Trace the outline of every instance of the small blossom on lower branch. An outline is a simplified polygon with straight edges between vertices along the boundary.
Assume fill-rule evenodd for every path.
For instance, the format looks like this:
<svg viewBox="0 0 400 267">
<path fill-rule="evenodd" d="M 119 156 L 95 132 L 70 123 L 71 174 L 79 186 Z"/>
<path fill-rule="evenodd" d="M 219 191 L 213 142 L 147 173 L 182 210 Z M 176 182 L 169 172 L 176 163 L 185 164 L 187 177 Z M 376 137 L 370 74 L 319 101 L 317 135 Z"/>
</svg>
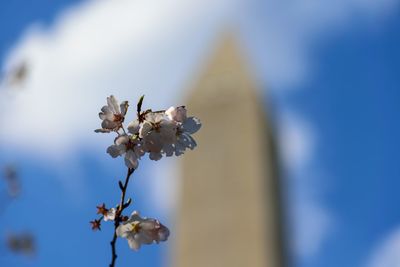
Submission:
<svg viewBox="0 0 400 267">
<path fill-rule="evenodd" d="M 161 241 L 167 241 L 169 234 L 168 228 L 161 224 L 158 220 L 144 217 L 145 218 L 140 217 L 139 213 L 134 211 L 128 220 L 124 222 L 116 229 L 116 233 L 118 237 L 126 238 L 131 249 L 135 250 L 139 250 L 142 244 L 147 244 L 158 243 Z"/>
<path fill-rule="evenodd" d="M 97 209 L 97 214 L 105 215 L 108 211 L 108 210 L 105 205 L 105 203 L 103 203 L 103 204 L 96 207 Z"/>
<path fill-rule="evenodd" d="M 114 208 L 112 208 L 108 210 L 106 214 L 105 214 L 103 219 L 105 220 L 103 221 L 114 221 L 116 216 L 116 209 Z"/>
<path fill-rule="evenodd" d="M 107 209 L 104 203 L 102 205 L 98 206 L 97 207 L 97 214 L 101 214 L 103 217 L 104 221 L 114 221 L 116 216 L 116 210 L 115 208 Z"/>
</svg>

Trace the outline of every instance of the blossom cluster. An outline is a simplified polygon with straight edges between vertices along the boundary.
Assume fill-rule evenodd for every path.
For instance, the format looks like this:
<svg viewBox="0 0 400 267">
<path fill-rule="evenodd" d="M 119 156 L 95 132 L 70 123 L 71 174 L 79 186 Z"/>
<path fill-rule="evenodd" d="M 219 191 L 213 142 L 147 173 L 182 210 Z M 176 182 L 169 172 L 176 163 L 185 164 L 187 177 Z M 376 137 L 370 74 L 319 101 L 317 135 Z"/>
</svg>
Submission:
<svg viewBox="0 0 400 267">
<path fill-rule="evenodd" d="M 136 169 L 138 166 L 138 160 L 147 153 L 152 160 L 158 160 L 165 156 L 169 157 L 174 155 L 179 156 L 183 154 L 187 148 L 192 150 L 197 146 L 196 142 L 191 135 L 198 131 L 201 126 L 200 120 L 195 117 L 188 117 L 186 108 L 184 106 L 172 107 L 164 111 L 156 111 L 148 110 L 141 112 L 143 97 L 139 101 L 137 107 L 137 118 L 129 123 L 126 129 L 123 125 L 128 108 L 128 101 L 123 101 L 120 105 L 115 97 L 111 95 L 107 100 L 107 105 L 102 107 L 99 117 L 102 121 L 101 128 L 94 131 L 97 132 L 106 133 L 115 132 L 119 135 L 115 138 L 114 144 L 107 148 L 107 153 L 114 158 L 121 156 L 125 156 L 125 163 L 128 168 Z"/>
<path fill-rule="evenodd" d="M 114 221 L 115 231 L 114 239 L 111 243 L 113 254 L 113 260 L 110 266 L 114 266 L 115 254 L 115 242 L 117 237 L 126 238 L 130 247 L 134 250 L 138 250 L 143 244 L 159 243 L 168 239 L 169 233 L 169 229 L 154 218 L 141 217 L 137 211 L 133 212 L 130 217 L 122 215 L 124 210 L 132 203 L 130 199 L 124 204 L 124 199 L 130 176 L 137 167 L 141 158 L 147 153 L 151 160 L 159 160 L 163 157 L 180 156 L 188 149 L 193 150 L 197 145 L 192 135 L 200 129 L 201 125 L 200 121 L 195 117 L 188 117 L 185 106 L 171 107 L 166 110 L 158 111 L 153 111 L 150 109 L 142 111 L 143 95 L 137 103 L 136 118 L 128 124 L 125 129 L 124 124 L 129 105 L 127 100 L 119 103 L 115 97 L 112 95 L 106 99 L 108 104 L 102 107 L 99 116 L 102 121 L 100 129 L 95 130 L 95 132 L 104 133 L 109 133 L 113 132 L 117 134 L 112 145 L 107 148 L 107 152 L 111 157 L 116 158 L 122 155 L 125 160 L 125 164 L 128 168 L 128 174 L 124 185 L 120 180 L 119 185 L 122 192 L 121 203 L 113 208 L 107 209 L 104 203 L 97 207 L 97 212 L 101 217 L 90 222 L 93 230 L 101 230 L 101 221 Z"/>
</svg>

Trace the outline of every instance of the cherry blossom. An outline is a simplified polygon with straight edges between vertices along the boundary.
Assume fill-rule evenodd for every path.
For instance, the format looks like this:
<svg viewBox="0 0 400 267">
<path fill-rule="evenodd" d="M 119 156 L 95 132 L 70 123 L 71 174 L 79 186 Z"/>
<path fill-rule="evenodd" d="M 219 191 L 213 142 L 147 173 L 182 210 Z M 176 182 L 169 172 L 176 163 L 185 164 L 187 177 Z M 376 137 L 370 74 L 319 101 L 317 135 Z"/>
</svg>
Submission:
<svg viewBox="0 0 400 267">
<path fill-rule="evenodd" d="M 150 218 L 143 217 L 145 218 L 140 217 L 139 213 L 134 211 L 128 220 L 124 222 L 116 229 L 116 233 L 118 237 L 126 238 L 128 241 L 129 247 L 134 250 L 139 250 L 142 244 L 147 244 L 158 243 L 162 241 L 167 241 L 169 234 L 169 230 L 157 220 Z"/>
<path fill-rule="evenodd" d="M 198 145 L 194 139 L 191 135 L 197 132 L 201 127 L 201 123 L 199 119 L 195 117 L 191 117 L 187 118 L 187 112 L 185 107 L 171 107 L 165 112 L 170 119 L 174 121 L 177 126 L 176 133 L 176 141 L 172 144 L 168 144 L 163 147 L 163 151 L 167 156 L 171 156 L 174 154 L 178 156 L 182 155 L 185 151 L 187 147 L 192 150 Z"/>
<path fill-rule="evenodd" d="M 114 208 L 109 209 L 106 213 L 105 215 L 104 213 L 104 221 L 114 221 L 116 216 L 116 209 Z"/>
<path fill-rule="evenodd" d="M 108 147 L 106 152 L 114 158 L 121 156 L 125 154 L 125 163 L 128 168 L 136 169 L 138 165 L 138 161 L 144 153 L 144 149 L 140 140 L 139 140 L 133 136 L 129 135 L 119 135 L 115 140 L 115 144 Z"/>
<path fill-rule="evenodd" d="M 117 99 L 112 95 L 109 97 L 107 97 L 107 105 L 102 107 L 101 111 L 99 114 L 100 119 L 102 120 L 101 129 L 94 130 L 97 132 L 101 132 L 105 133 L 113 131 L 118 131 L 122 127 L 128 107 L 128 101 L 123 101 L 119 106 Z"/>
</svg>

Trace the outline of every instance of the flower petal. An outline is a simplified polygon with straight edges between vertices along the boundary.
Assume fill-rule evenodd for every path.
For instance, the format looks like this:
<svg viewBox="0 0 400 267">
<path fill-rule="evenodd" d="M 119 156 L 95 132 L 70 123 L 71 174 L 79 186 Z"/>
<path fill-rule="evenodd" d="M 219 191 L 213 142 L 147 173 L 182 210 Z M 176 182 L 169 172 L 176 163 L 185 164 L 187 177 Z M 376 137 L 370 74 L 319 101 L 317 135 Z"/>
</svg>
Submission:
<svg viewBox="0 0 400 267">
<path fill-rule="evenodd" d="M 166 241 L 168 238 L 170 234 L 170 232 L 168 228 L 161 224 L 161 226 L 158 232 L 158 240 L 156 241 Z"/>
<path fill-rule="evenodd" d="M 116 210 L 115 208 L 111 208 L 104 217 L 104 219 L 103 217 L 104 221 L 114 221 L 115 219 L 116 214 Z"/>
<path fill-rule="evenodd" d="M 134 151 L 138 159 L 139 159 L 145 154 L 144 145 L 143 147 L 142 143 L 137 143 L 134 148 Z"/>
<path fill-rule="evenodd" d="M 198 131 L 201 127 L 201 123 L 199 119 L 195 117 L 190 117 L 183 123 L 182 127 L 184 130 L 184 131 L 189 133 L 192 134 Z"/>
<path fill-rule="evenodd" d="M 184 106 L 176 107 L 176 108 L 172 106 L 173 107 L 171 107 L 165 111 L 165 113 L 171 121 L 172 120 L 178 122 L 182 122 L 186 120 L 187 112 Z"/>
<path fill-rule="evenodd" d="M 170 120 L 174 120 L 174 116 L 176 115 L 176 108 L 173 106 L 172 106 L 166 110 L 165 113 L 168 117 Z"/>
<path fill-rule="evenodd" d="M 160 137 L 162 141 L 163 142 L 169 144 L 175 143 L 176 139 L 176 125 L 170 121 L 169 122 L 165 121 L 161 122 L 161 124 Z"/>
<path fill-rule="evenodd" d="M 173 156 L 174 150 L 175 150 L 173 145 L 171 144 L 167 144 L 163 146 L 162 152 L 165 153 L 166 156 L 169 157 Z"/>
<path fill-rule="evenodd" d="M 112 109 L 108 106 L 103 106 L 101 110 L 102 112 L 99 113 L 99 115 L 100 119 L 105 120 L 103 119 L 113 120 L 114 116 L 114 113 Z M 100 115 L 101 114 L 103 115 Z"/>
<path fill-rule="evenodd" d="M 138 161 L 136 155 L 133 150 L 129 150 L 126 152 L 125 159 L 125 163 L 127 167 L 132 169 L 136 169 L 138 165 Z"/>
<path fill-rule="evenodd" d="M 130 224 L 122 224 L 118 226 L 116 230 L 116 235 L 119 237 L 126 238 L 130 235 L 132 228 Z"/>
<path fill-rule="evenodd" d="M 118 100 L 112 95 L 109 97 L 107 97 L 107 101 L 108 105 L 111 109 L 113 112 L 114 113 L 120 114 L 121 113 L 120 110 L 118 103 Z"/>
<path fill-rule="evenodd" d="M 116 122 L 108 120 L 103 120 L 102 124 L 101 125 L 103 129 L 108 129 L 112 130 L 118 128 L 119 124 Z"/>
<path fill-rule="evenodd" d="M 128 101 L 123 101 L 120 105 L 121 114 L 124 116 L 126 115 L 127 111 L 129 106 Z"/>
<path fill-rule="evenodd" d="M 140 128 L 140 124 L 138 120 L 133 120 L 135 121 L 130 122 L 127 127 L 129 133 L 133 134 L 137 134 L 138 133 Z"/>
<path fill-rule="evenodd" d="M 161 139 L 159 133 L 155 132 L 151 132 L 143 139 L 144 145 L 144 147 L 145 151 L 150 152 L 154 152 L 158 153 L 161 152 L 162 149 L 164 144 L 163 144 Z"/>
<path fill-rule="evenodd" d="M 184 133 L 179 136 L 178 137 L 178 142 L 184 146 L 193 150 L 197 145 L 196 141 L 194 140 L 192 136 L 187 133 Z"/>
<path fill-rule="evenodd" d="M 132 237 L 133 238 L 128 238 L 128 244 L 130 248 L 136 251 L 138 251 L 139 250 L 141 246 L 140 242 L 139 242 Z"/>
<path fill-rule="evenodd" d="M 129 139 L 130 137 L 126 135 L 122 135 L 118 137 L 115 140 L 115 144 L 118 145 L 126 145 L 129 141 Z"/>
<path fill-rule="evenodd" d="M 158 227 L 159 227 L 159 223 L 156 220 L 152 219 L 147 219 L 140 223 L 140 226 L 143 231 L 153 230 Z"/>
<path fill-rule="evenodd" d="M 112 157 L 115 158 L 124 154 L 126 149 L 125 145 L 112 145 L 108 147 L 106 152 Z"/>
<path fill-rule="evenodd" d="M 152 244 L 156 237 L 154 232 L 152 231 L 141 230 L 137 235 L 136 233 L 135 239 L 141 244 Z M 142 226 L 142 223 L 141 224 Z"/>
<path fill-rule="evenodd" d="M 165 119 L 168 119 L 164 112 L 150 112 L 145 115 L 145 119 L 147 122 L 154 123 L 158 123 Z"/>
<path fill-rule="evenodd" d="M 136 221 L 140 221 L 144 220 L 140 217 L 140 215 L 138 211 L 133 211 L 131 215 L 130 216 L 129 220 L 127 221 L 131 222 Z"/>
<path fill-rule="evenodd" d="M 149 154 L 149 158 L 152 160 L 158 161 L 159 160 L 162 158 L 162 154 L 158 152 L 150 152 Z"/>
<path fill-rule="evenodd" d="M 139 132 L 139 137 L 143 138 L 149 134 L 153 129 L 153 127 L 151 123 L 147 121 L 145 121 L 141 126 Z"/>
</svg>

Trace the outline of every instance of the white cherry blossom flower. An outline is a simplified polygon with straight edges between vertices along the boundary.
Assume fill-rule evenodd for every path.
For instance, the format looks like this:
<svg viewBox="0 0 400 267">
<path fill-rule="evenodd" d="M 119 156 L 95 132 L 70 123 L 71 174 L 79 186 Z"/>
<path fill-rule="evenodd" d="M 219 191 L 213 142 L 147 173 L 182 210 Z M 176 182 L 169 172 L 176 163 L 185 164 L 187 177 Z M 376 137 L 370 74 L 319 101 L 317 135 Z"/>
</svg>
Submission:
<svg viewBox="0 0 400 267">
<path fill-rule="evenodd" d="M 197 132 L 201 127 L 201 123 L 199 119 L 195 117 L 191 117 L 187 118 L 186 115 L 186 109 L 183 107 L 177 107 L 179 108 L 170 107 L 166 112 L 170 118 L 176 122 L 177 126 L 176 135 L 176 139 L 175 143 L 171 144 L 165 145 L 162 152 L 166 154 L 166 156 L 171 156 L 174 154 L 178 156 L 182 155 L 185 151 L 187 147 L 192 150 L 198 145 L 191 135 Z"/>
<path fill-rule="evenodd" d="M 136 251 L 140 249 L 141 245 L 146 244 L 159 243 L 160 241 L 164 241 L 168 240 L 169 232 L 168 228 L 161 224 L 158 220 L 144 217 L 145 218 L 140 217 L 139 213 L 134 211 L 128 220 L 124 222 L 116 229 L 116 233 L 118 237 L 127 238 L 128 242 L 130 248 Z"/>
<path fill-rule="evenodd" d="M 121 156 L 125 154 L 125 163 L 128 168 L 136 169 L 138 165 L 138 159 L 143 156 L 145 152 L 141 143 L 139 140 L 130 135 L 121 135 L 115 139 L 115 144 L 108 147 L 107 152 L 114 158 Z"/>
<path fill-rule="evenodd" d="M 104 216 L 103 214 L 104 218 L 103 216 L 104 221 L 114 221 L 116 216 L 116 209 L 114 208 L 112 208 L 108 210 Z"/>
<path fill-rule="evenodd" d="M 146 113 L 144 122 L 141 125 L 139 131 L 139 137 L 143 139 L 145 150 L 149 153 L 149 157 L 154 160 L 158 160 L 162 157 L 161 152 L 164 146 L 164 145 L 173 144 L 176 140 L 176 134 L 177 126 L 175 122 L 170 120 L 163 112 L 159 112 L 155 113 L 151 112 L 147 114 Z"/>
<path fill-rule="evenodd" d="M 102 120 L 101 128 L 94 131 L 99 132 L 105 133 L 113 131 L 117 131 L 122 127 L 128 107 L 128 101 L 123 101 L 119 106 L 117 99 L 112 95 L 109 97 L 107 97 L 107 105 L 102 107 L 101 111 L 99 114 L 100 119 Z"/>
</svg>

